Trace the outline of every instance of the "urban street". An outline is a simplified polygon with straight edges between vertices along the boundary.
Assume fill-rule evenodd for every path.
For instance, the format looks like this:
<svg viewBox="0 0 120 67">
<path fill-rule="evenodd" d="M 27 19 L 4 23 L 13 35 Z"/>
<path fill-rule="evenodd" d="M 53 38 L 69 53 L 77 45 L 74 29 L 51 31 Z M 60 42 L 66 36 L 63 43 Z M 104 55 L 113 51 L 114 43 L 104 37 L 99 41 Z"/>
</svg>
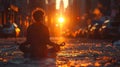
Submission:
<svg viewBox="0 0 120 67">
<path fill-rule="evenodd" d="M 120 67 L 120 0 L 0 0 L 0 67 Z"/>
<path fill-rule="evenodd" d="M 60 51 L 57 54 L 56 58 L 50 58 L 42 60 L 37 61 L 28 59 L 27 58 L 23 58 L 23 54 L 18 48 L 19 44 L 18 46 L 17 43 L 21 43 L 25 41 L 25 38 L 10 38 L 4 39 L 6 38 L 0 39 L 0 67 L 32 67 L 119 67 L 120 65 L 120 47 L 117 47 L 112 44 L 111 40 L 105 40 L 95 39 L 79 38 L 68 38 L 58 37 L 60 38 L 54 37 L 56 38 L 51 38 L 51 40 L 57 43 L 65 42 L 65 46 L 62 46 Z"/>
</svg>

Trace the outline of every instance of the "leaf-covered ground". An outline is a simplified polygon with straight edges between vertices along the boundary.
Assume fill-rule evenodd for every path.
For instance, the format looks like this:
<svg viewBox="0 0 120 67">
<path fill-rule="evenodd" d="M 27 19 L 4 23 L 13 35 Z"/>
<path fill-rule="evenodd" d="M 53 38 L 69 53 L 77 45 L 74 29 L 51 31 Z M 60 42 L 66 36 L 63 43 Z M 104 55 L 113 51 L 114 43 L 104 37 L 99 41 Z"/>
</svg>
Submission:
<svg viewBox="0 0 120 67">
<path fill-rule="evenodd" d="M 62 41 L 65 41 L 66 43 L 66 45 L 62 47 L 61 46 L 61 51 L 57 53 L 57 57 L 55 58 L 49 58 L 38 60 L 32 60 L 25 58 L 22 57 L 23 53 L 18 49 L 16 48 L 20 45 L 16 45 L 16 42 L 22 43 L 25 39 L 26 38 L 9 38 L 7 39 L 0 39 L 0 67 L 120 67 L 120 48 L 113 45 L 110 40 L 101 40 L 85 39 L 71 39 L 67 38 L 63 39 L 59 38 L 51 38 L 51 40 L 56 42 L 58 43 Z M 10 50 L 7 50 L 8 49 Z"/>
</svg>

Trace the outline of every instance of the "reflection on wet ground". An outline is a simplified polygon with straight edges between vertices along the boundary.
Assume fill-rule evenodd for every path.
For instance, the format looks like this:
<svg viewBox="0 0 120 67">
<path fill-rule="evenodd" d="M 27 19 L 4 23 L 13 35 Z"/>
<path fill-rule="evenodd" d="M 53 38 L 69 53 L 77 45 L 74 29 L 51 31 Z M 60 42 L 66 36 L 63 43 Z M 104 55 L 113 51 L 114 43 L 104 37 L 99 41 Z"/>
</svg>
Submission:
<svg viewBox="0 0 120 67">
<path fill-rule="evenodd" d="M 53 60 L 48 60 L 51 62 L 53 63 L 48 63 L 47 66 L 44 66 L 46 64 L 41 63 L 42 66 L 43 64 L 43 67 L 120 67 L 120 49 L 113 46 L 110 40 L 99 40 L 87 39 L 81 38 L 81 39 L 59 38 L 51 38 L 51 40 L 56 42 L 59 43 L 64 42 L 62 41 L 66 42 L 66 45 L 61 47 L 61 51 L 57 53 L 56 61 L 55 64 Z M 21 58 L 22 58 L 22 54 L 24 54 L 16 48 L 18 47 L 14 47 L 17 49 L 13 49 L 9 51 L 4 52 L 0 52 L 0 61 L 2 60 L 3 62 L 7 62 L 11 59 L 16 58 L 14 57 Z M 0 44 L 8 44 L 10 45 L 0 45 L 0 49 L 6 50 L 5 49 L 7 48 L 13 47 L 13 43 L 14 44 L 15 44 L 15 39 L 11 40 L 13 39 L 3 40 L 4 39 L 0 40 Z M 23 39 L 17 39 L 17 42 L 23 42 Z M 37 66 L 32 66 L 32 65 L 29 67 L 39 67 Z M 15 45 L 14 46 L 18 46 L 19 45 Z M 6 48 L 4 49 L 2 48 Z M 7 43 L 6 42 L 7 40 Z"/>
<path fill-rule="evenodd" d="M 98 66 L 97 67 L 103 66 L 110 65 L 112 66 L 113 65 L 117 65 L 120 61 L 119 62 L 120 58 L 119 59 L 120 55 L 120 53 L 119 55 L 120 50 L 117 49 L 113 47 L 109 44 L 105 44 L 89 43 L 80 43 L 78 44 L 69 44 L 62 48 L 61 52 L 58 53 L 57 60 L 57 65 L 62 67 L 66 66 L 70 67 L 71 66 L 80 67 L 80 66 L 84 67 L 89 66 L 87 67 L 92 66 L 96 66 L 94 67 Z"/>
</svg>

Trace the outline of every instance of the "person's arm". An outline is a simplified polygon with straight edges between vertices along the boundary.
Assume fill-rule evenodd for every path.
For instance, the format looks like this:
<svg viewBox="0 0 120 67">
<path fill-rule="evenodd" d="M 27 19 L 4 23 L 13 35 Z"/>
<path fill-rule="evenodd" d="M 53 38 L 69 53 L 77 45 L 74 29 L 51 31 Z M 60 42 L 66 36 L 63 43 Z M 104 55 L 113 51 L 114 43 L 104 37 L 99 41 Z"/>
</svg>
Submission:
<svg viewBox="0 0 120 67">
<path fill-rule="evenodd" d="M 32 26 L 34 25 L 32 25 L 27 28 L 26 37 L 26 43 L 29 44 L 30 44 L 32 36 L 31 38 L 32 33 L 33 35 L 33 31 Z"/>
<path fill-rule="evenodd" d="M 46 37 L 47 44 L 49 44 L 50 46 L 57 47 L 58 45 L 58 44 L 54 42 L 53 43 L 50 39 L 50 36 L 48 28 L 46 28 L 46 30 L 47 36 L 46 34 L 47 38 Z"/>
<path fill-rule="evenodd" d="M 52 46 L 55 50 L 57 53 L 60 49 L 60 46 L 56 43 L 51 41 L 50 39 L 49 30 L 47 28 L 47 40 L 46 40 L 48 45 Z"/>
<path fill-rule="evenodd" d="M 26 46 L 31 42 L 29 41 L 30 35 L 29 37 L 30 33 L 29 35 L 30 31 L 30 27 L 29 26 L 26 33 L 27 35 L 26 36 L 26 40 L 22 43 L 21 43 L 19 48 L 22 50 L 24 47 L 25 49 L 25 45 Z"/>
</svg>

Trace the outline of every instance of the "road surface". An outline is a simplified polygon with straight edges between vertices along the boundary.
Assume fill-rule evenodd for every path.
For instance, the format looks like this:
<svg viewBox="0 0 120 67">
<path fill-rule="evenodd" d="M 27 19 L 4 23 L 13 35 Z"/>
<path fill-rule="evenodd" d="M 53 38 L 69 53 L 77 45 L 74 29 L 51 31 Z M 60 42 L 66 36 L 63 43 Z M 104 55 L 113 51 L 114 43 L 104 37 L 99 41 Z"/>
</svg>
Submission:
<svg viewBox="0 0 120 67">
<path fill-rule="evenodd" d="M 113 46 L 110 40 L 104 40 L 94 39 L 78 38 L 65 38 L 62 37 L 58 38 L 51 38 L 51 40 L 57 43 L 65 42 L 66 44 L 65 46 L 61 47 L 61 51 L 57 53 L 57 55 L 56 59 L 49 58 L 39 61 L 35 61 L 25 58 L 23 58 L 23 54 L 18 48 L 17 50 L 18 45 L 16 45 L 16 42 L 21 43 L 25 41 L 25 38 L 14 38 L 0 39 L 0 67 L 120 67 L 120 49 L 117 48 Z M 7 51 L 6 49 L 8 49 L 12 47 L 17 47 L 13 49 L 13 48 Z"/>
</svg>

